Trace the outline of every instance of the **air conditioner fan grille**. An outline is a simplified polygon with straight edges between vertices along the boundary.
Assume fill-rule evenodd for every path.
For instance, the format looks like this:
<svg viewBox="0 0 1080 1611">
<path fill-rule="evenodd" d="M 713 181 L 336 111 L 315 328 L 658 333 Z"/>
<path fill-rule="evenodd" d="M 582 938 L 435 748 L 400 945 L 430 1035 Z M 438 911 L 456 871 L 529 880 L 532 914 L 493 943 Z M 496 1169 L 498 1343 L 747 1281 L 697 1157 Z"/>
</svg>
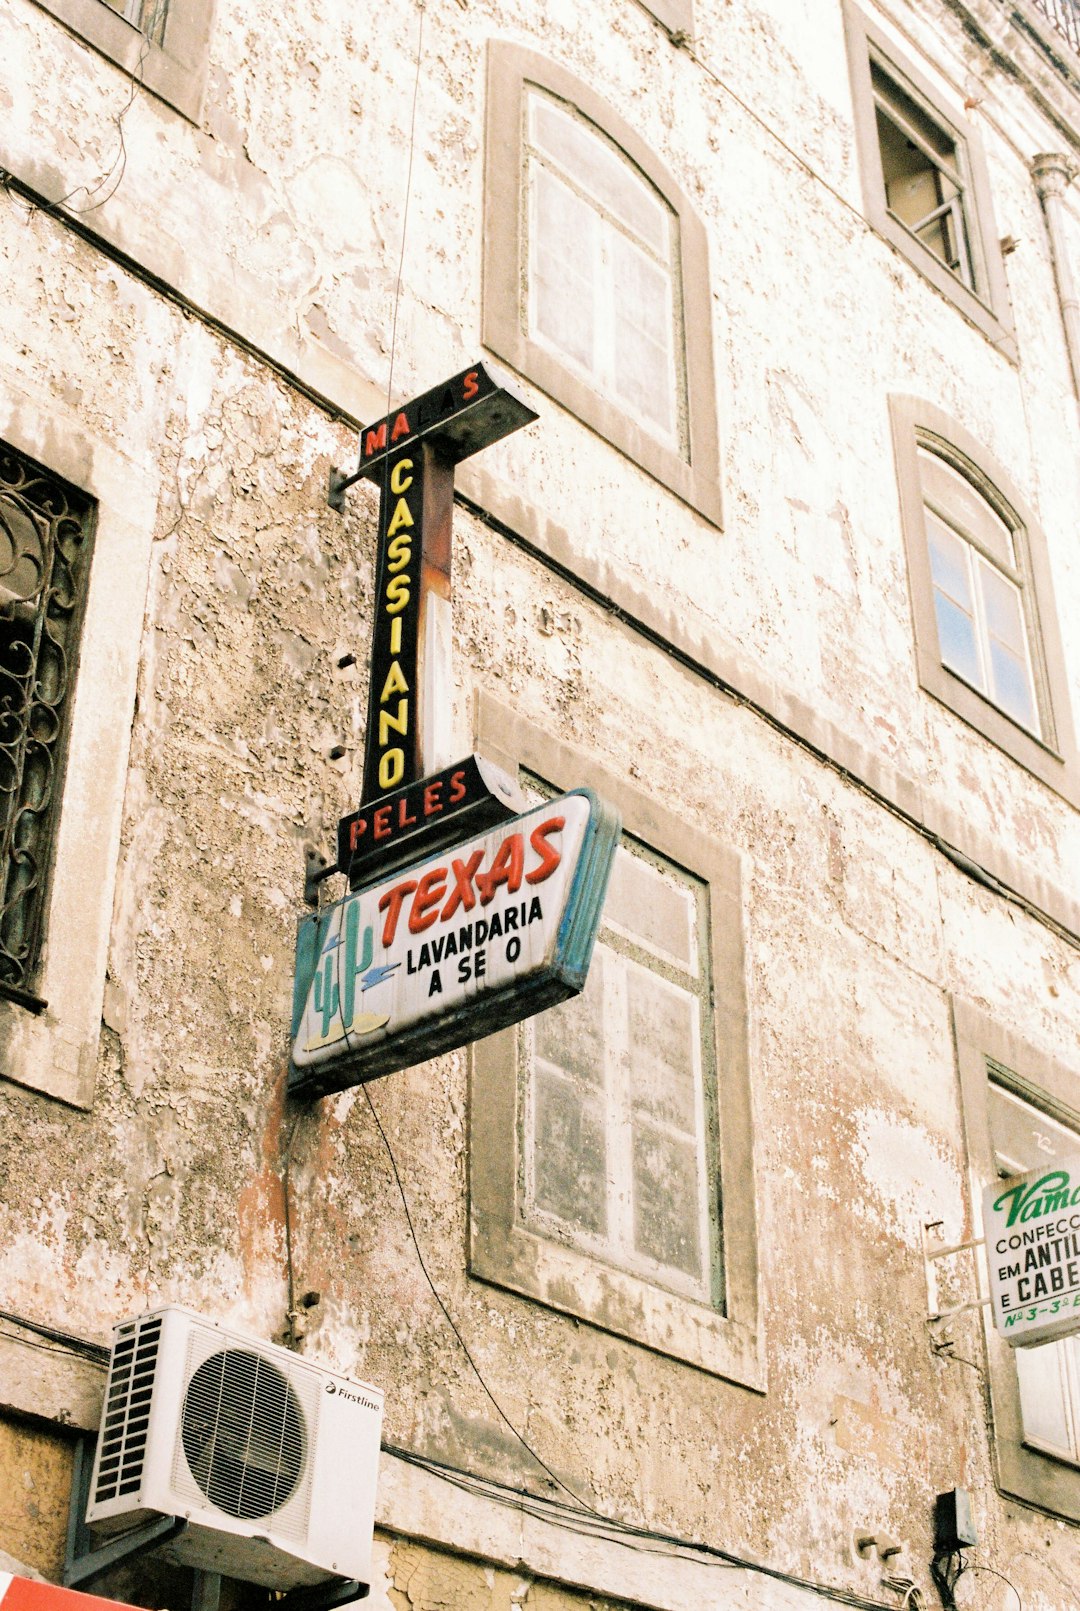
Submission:
<svg viewBox="0 0 1080 1611">
<path fill-rule="evenodd" d="M 281 1370 L 254 1351 L 231 1348 L 214 1353 L 195 1369 L 188 1385 L 182 1413 L 181 1438 L 189 1470 L 200 1490 L 214 1506 L 233 1517 L 249 1519 L 267 1516 L 281 1508 L 294 1493 L 303 1474 L 306 1450 L 303 1412 L 295 1392 Z"/>
</svg>

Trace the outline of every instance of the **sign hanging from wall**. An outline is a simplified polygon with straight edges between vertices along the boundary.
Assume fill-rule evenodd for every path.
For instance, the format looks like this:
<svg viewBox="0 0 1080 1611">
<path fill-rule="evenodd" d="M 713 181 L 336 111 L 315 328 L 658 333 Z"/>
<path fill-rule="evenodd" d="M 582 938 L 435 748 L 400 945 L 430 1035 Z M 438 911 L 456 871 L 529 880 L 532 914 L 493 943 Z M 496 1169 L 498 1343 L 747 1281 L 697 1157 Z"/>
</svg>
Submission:
<svg viewBox="0 0 1080 1611">
<path fill-rule="evenodd" d="M 295 981 L 290 1093 L 306 1098 L 345 1088 L 409 1066 L 482 1037 L 578 993 L 584 986 L 619 833 L 619 819 L 588 790 L 578 789 L 504 821 L 497 826 L 394 870 L 300 923 Z"/>
<path fill-rule="evenodd" d="M 997 1182 L 984 1190 L 984 1233 L 994 1327 L 1006 1342 L 1025 1347 L 1080 1330 L 1080 1156 Z"/>
</svg>

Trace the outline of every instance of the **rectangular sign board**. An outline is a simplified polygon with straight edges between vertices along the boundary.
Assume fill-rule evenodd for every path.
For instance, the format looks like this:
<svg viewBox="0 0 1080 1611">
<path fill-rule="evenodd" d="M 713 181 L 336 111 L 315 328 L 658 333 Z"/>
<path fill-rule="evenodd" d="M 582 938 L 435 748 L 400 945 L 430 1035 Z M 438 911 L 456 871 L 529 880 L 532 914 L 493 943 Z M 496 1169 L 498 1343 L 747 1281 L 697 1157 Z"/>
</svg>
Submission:
<svg viewBox="0 0 1080 1611">
<path fill-rule="evenodd" d="M 1080 1156 L 997 1182 L 985 1189 L 983 1203 L 985 1243 L 994 1326 L 1007 1343 L 1025 1347 L 1080 1330 Z"/>
<path fill-rule="evenodd" d="M 618 818 L 588 790 L 580 789 L 542 804 L 491 829 L 417 860 L 354 892 L 299 926 L 289 1092 L 313 1097 L 355 1085 L 473 1041 L 566 999 L 584 987 L 620 828 Z"/>
</svg>

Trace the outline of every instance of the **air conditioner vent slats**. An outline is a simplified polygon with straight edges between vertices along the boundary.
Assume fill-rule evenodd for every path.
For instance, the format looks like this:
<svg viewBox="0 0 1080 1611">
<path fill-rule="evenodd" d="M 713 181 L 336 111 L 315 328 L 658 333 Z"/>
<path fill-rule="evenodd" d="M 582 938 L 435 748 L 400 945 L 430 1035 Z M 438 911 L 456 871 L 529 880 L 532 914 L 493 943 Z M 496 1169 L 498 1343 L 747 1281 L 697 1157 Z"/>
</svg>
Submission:
<svg viewBox="0 0 1080 1611">
<path fill-rule="evenodd" d="M 122 1337 L 114 1347 L 106 1400 L 107 1409 L 101 1435 L 94 1500 L 100 1503 L 117 1495 L 137 1491 L 141 1482 L 146 1445 L 155 1366 L 157 1362 L 161 1327 L 160 1317 L 153 1317 L 142 1325 L 136 1323 L 131 1335 Z"/>
</svg>

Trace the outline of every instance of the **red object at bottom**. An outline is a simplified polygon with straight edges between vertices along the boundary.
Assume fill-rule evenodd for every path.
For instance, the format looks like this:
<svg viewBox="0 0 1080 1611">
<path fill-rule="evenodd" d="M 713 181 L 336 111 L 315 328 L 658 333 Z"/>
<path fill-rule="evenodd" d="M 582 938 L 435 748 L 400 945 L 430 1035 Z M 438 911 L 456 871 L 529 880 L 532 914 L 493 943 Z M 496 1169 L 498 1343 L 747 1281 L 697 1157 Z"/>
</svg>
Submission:
<svg viewBox="0 0 1080 1611">
<path fill-rule="evenodd" d="M 24 1578 L 0 1571 L 0 1611 L 131 1611 L 130 1607 L 117 1602 L 48 1583 Z"/>
</svg>

